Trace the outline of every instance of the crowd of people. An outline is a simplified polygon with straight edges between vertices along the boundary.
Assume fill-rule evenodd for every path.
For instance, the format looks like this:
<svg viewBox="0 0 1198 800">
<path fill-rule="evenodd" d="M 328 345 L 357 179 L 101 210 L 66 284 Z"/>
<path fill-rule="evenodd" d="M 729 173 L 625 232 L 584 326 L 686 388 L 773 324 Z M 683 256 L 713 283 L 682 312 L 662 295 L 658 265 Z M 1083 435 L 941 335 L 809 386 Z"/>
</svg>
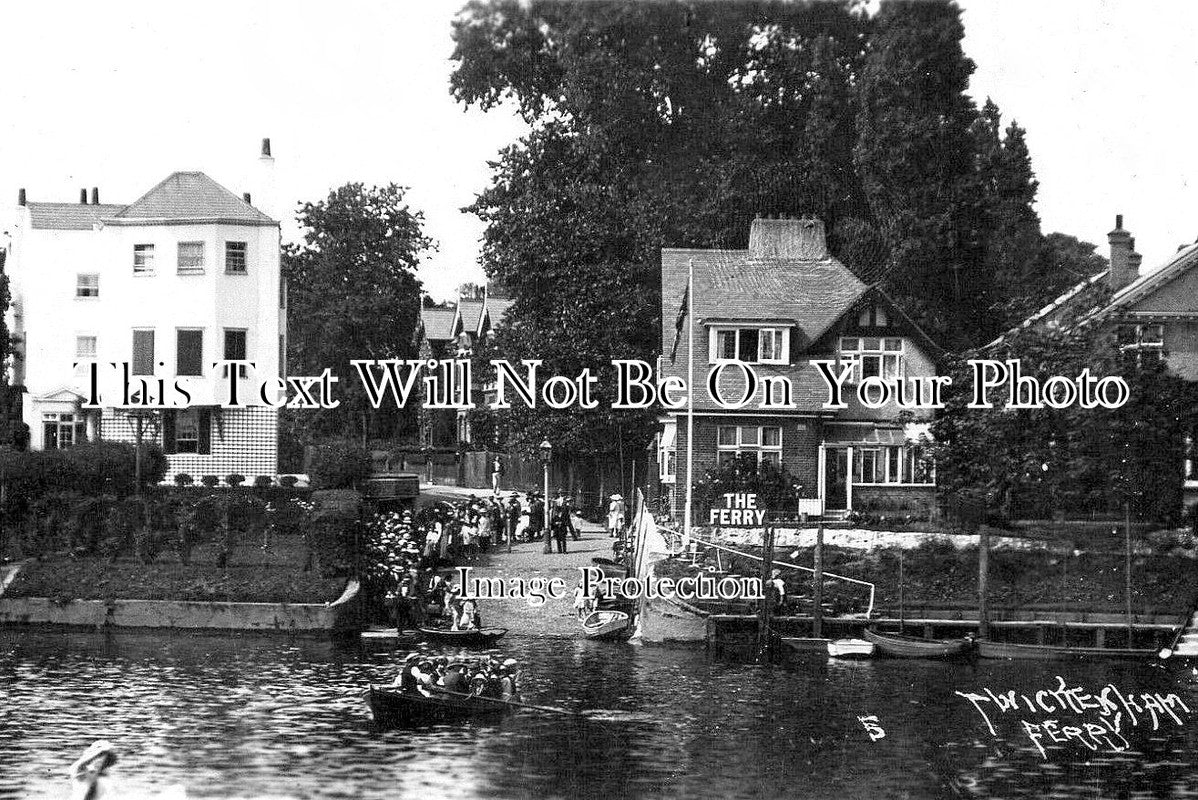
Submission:
<svg viewBox="0 0 1198 800">
<path fill-rule="evenodd" d="M 434 696 L 438 691 L 511 701 L 519 701 L 518 678 L 518 661 L 510 658 L 501 662 L 490 656 L 462 658 L 434 657 L 413 653 L 406 657 L 395 683 L 400 691 L 419 693 L 425 696 Z"/>
</svg>

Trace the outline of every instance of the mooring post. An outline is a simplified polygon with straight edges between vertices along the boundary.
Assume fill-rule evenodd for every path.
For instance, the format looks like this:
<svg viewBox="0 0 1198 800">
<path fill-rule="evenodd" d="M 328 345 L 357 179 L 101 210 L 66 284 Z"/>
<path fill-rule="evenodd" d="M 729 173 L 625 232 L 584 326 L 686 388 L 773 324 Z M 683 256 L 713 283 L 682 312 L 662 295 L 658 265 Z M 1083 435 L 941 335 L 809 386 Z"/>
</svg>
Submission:
<svg viewBox="0 0 1198 800">
<path fill-rule="evenodd" d="M 979 531 L 978 582 L 979 608 L 979 622 L 978 629 L 979 639 L 989 639 L 988 610 L 988 577 L 989 545 L 989 532 L 985 526 L 980 526 Z"/>
<path fill-rule="evenodd" d="M 824 524 L 821 516 L 817 529 L 816 540 L 813 558 L 813 598 L 812 637 L 817 638 L 822 638 L 822 622 L 823 566 L 822 562 L 824 538 Z"/>
<path fill-rule="evenodd" d="M 771 654 L 771 622 L 773 599 L 771 579 L 774 545 L 774 527 L 767 524 L 763 530 L 763 546 L 761 579 L 762 583 L 762 599 L 759 614 L 758 649 L 757 660 L 769 663 Z"/>
</svg>

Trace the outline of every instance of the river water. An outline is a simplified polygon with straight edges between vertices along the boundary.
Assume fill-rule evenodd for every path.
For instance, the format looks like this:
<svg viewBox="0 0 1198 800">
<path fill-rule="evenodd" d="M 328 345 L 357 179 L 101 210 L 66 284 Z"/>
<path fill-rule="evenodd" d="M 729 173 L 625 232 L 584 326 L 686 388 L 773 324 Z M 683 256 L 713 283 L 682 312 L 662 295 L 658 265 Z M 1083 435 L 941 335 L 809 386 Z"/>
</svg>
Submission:
<svg viewBox="0 0 1198 800">
<path fill-rule="evenodd" d="M 1095 693 L 1110 684 L 1127 693 L 1172 693 L 1198 715 L 1198 679 L 1188 667 L 1151 665 L 1084 665 L 981 662 L 975 665 L 904 661 L 839 662 L 806 653 L 793 663 L 769 668 L 710 659 L 702 651 L 509 636 L 503 652 L 526 663 L 522 686 L 526 702 L 602 711 L 576 718 L 523 712 L 499 721 L 403 731 L 376 730 L 359 692 L 367 683 L 391 680 L 404 649 L 283 637 L 0 630 L 0 798 L 64 798 L 68 766 L 94 739 L 109 738 L 121 752 L 113 773 L 127 796 L 183 784 L 189 797 L 300 798 L 420 797 L 424 798 L 629 797 L 648 795 L 695 798 L 1198 797 L 1198 743 L 1194 716 L 1173 705 L 1181 723 L 1159 712 L 1156 731 L 1144 706 L 1135 726 L 1121 713 L 1126 752 L 1113 752 L 1110 739 L 1093 752 L 1074 738 L 1058 743 L 1042 735 L 1043 756 L 1021 724 L 1055 717 L 1063 727 L 1083 719 L 1068 713 L 1000 712 L 992 702 L 980 701 L 996 733 L 969 700 L 955 694 L 1055 689 L 1057 679 Z M 874 716 L 885 736 L 872 740 L 862 716 Z"/>
</svg>

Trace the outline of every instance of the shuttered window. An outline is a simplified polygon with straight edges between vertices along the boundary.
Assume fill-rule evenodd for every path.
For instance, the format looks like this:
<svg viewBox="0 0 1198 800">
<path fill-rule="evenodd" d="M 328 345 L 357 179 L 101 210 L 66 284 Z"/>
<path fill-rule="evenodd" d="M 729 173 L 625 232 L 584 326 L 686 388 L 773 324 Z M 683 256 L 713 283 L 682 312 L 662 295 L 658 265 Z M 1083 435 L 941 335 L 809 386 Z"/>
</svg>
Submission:
<svg viewBox="0 0 1198 800">
<path fill-rule="evenodd" d="M 177 330 L 177 367 L 176 374 L 182 376 L 199 376 L 203 374 L 202 361 L 202 347 L 203 334 L 202 330 Z"/>
<path fill-rule="evenodd" d="M 133 330 L 132 360 L 132 375 L 150 375 L 154 374 L 155 350 L 155 330 Z"/>
</svg>

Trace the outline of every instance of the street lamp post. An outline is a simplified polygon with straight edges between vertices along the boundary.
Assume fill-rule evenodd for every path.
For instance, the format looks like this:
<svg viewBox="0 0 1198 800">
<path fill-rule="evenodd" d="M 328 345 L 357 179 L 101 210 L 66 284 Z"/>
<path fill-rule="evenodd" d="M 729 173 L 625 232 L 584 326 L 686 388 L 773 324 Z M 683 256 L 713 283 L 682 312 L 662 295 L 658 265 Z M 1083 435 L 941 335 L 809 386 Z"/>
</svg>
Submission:
<svg viewBox="0 0 1198 800">
<path fill-rule="evenodd" d="M 549 522 L 549 469 L 552 453 L 552 445 L 546 438 L 539 446 L 540 455 L 543 467 L 543 484 L 544 488 L 543 503 L 543 553 L 549 555 L 552 551 L 552 537 Z"/>
</svg>

